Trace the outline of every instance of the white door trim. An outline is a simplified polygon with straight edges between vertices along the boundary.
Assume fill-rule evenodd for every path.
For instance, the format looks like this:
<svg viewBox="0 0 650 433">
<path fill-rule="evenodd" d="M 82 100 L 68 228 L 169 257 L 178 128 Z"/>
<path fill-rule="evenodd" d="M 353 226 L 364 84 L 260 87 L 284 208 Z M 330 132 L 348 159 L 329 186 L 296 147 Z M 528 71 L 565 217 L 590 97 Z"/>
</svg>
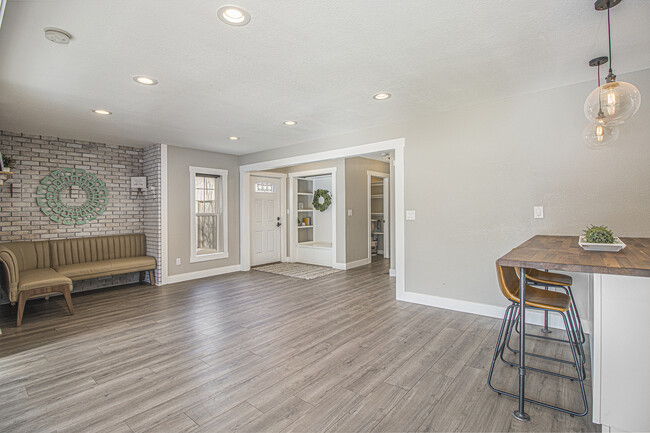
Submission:
<svg viewBox="0 0 650 433">
<path fill-rule="evenodd" d="M 247 164 L 240 166 L 240 186 L 241 232 L 241 271 L 248 271 L 250 267 L 250 228 L 245 222 L 250 220 L 249 194 L 250 172 L 255 171 L 266 170 L 306 163 L 361 155 L 371 153 L 394 150 L 395 172 L 395 237 L 395 245 L 396 299 L 401 300 L 405 299 L 405 240 L 404 161 L 405 138 L 397 138 L 389 140 L 333 150 L 301 155 L 292 157 Z"/>
<path fill-rule="evenodd" d="M 286 240 L 287 236 L 287 205 L 286 188 L 287 174 L 261 171 L 259 172 L 253 172 L 249 173 L 248 187 L 250 188 L 250 177 L 263 177 L 280 179 L 280 207 L 281 229 L 281 241 L 280 245 L 281 249 L 281 261 L 284 262 L 287 260 L 287 244 Z M 248 226 L 249 236 L 249 251 L 252 252 L 250 241 L 251 243 L 250 234 L 251 217 L 250 210 L 250 202 L 249 204 L 249 211 Z M 248 191 L 248 200 L 250 200 L 250 191 Z"/>
<path fill-rule="evenodd" d="M 291 228 L 290 235 L 289 261 L 294 262 L 296 258 L 297 226 L 296 224 L 297 218 L 297 211 L 294 196 L 294 190 L 296 186 L 296 177 L 304 177 L 331 174 L 332 178 L 332 194 L 333 199 L 331 207 L 332 211 L 332 265 L 337 263 L 336 245 L 337 229 L 337 209 L 336 205 L 337 199 L 336 191 L 337 185 L 337 167 L 328 167 L 330 168 L 317 169 L 298 172 L 289 173 L 289 184 L 291 200 L 290 201 Z"/>
<path fill-rule="evenodd" d="M 387 203 L 388 189 L 386 185 L 386 179 L 390 178 L 390 174 L 368 170 L 367 173 L 367 193 L 368 227 L 368 260 L 372 261 L 371 251 L 372 227 L 371 220 L 372 215 L 371 208 L 372 204 L 371 193 L 371 177 L 378 177 L 384 179 L 383 192 L 385 197 L 383 201 L 384 215 L 384 219 L 389 222 L 384 224 L 384 250 L 383 254 L 385 258 L 389 258 L 390 244 L 390 223 Z"/>
</svg>

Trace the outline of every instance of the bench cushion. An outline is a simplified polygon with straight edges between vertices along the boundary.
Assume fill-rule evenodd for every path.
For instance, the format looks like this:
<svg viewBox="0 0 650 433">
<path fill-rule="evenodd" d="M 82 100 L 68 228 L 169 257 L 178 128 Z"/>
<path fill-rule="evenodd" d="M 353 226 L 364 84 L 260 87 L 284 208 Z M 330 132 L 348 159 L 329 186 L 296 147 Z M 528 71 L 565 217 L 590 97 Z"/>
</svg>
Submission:
<svg viewBox="0 0 650 433">
<path fill-rule="evenodd" d="M 58 272 L 74 280 L 94 278 L 111 275 L 112 268 L 110 260 L 102 260 L 104 261 L 89 262 L 59 266 L 55 266 L 54 269 Z"/>
<path fill-rule="evenodd" d="M 53 269 L 74 281 L 122 274 L 155 269 L 156 261 L 154 257 L 142 256 L 140 257 L 132 257 L 119 259 L 80 263 L 60 266 L 57 266 Z"/>
<path fill-rule="evenodd" d="M 61 274 L 50 268 L 44 268 L 42 269 L 34 269 L 20 272 L 20 279 L 18 285 L 18 292 L 25 290 L 34 289 L 65 284 L 69 285 L 72 291 L 72 283 L 71 279 Z"/>
<path fill-rule="evenodd" d="M 144 256 L 135 257 L 116 259 L 110 261 L 114 272 L 119 273 L 125 273 L 149 270 L 152 270 L 156 268 L 156 260 L 154 257 Z"/>
</svg>

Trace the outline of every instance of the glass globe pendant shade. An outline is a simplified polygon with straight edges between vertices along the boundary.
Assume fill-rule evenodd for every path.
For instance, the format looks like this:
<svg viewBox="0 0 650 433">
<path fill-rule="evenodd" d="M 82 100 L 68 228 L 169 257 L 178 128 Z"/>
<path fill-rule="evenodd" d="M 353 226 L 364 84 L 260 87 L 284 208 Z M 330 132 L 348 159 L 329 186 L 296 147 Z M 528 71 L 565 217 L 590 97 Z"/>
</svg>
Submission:
<svg viewBox="0 0 650 433">
<path fill-rule="evenodd" d="M 590 122 L 598 122 L 611 126 L 621 124 L 628 120 L 638 111 L 641 101 L 641 96 L 639 91 L 634 85 L 624 82 L 611 81 L 595 89 L 591 93 L 586 100 L 584 108 L 585 115 Z"/>
<path fill-rule="evenodd" d="M 597 122 L 593 122 L 586 126 L 583 132 L 583 136 L 588 147 L 592 149 L 602 149 L 607 147 L 617 139 L 619 134 L 619 129 L 615 126 L 607 125 Z"/>
</svg>

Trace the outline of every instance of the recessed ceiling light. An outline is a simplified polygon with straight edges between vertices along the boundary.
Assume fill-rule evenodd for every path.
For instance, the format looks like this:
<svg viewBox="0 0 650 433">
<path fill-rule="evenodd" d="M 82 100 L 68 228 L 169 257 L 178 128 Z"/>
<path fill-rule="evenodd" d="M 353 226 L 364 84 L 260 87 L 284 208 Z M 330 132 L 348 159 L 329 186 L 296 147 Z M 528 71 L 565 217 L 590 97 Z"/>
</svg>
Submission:
<svg viewBox="0 0 650 433">
<path fill-rule="evenodd" d="M 135 81 L 140 84 L 147 85 L 154 85 L 159 84 L 157 80 L 153 78 L 145 76 L 133 76 L 134 81 Z"/>
<path fill-rule="evenodd" d="M 71 34 L 61 29 L 51 27 L 47 27 L 43 29 L 46 39 L 52 42 L 59 44 L 68 44 L 72 38 Z"/>
<path fill-rule="evenodd" d="M 239 137 L 235 136 L 231 136 L 229 137 L 228 138 L 228 139 L 234 141 L 239 140 Z"/>
<path fill-rule="evenodd" d="M 389 93 L 378 93 L 373 96 L 373 99 L 378 100 L 385 100 L 391 97 L 392 95 Z"/>
<path fill-rule="evenodd" d="M 94 109 L 92 110 L 95 114 L 104 115 L 110 115 L 113 113 L 109 111 L 104 109 Z"/>
<path fill-rule="evenodd" d="M 217 14 L 218 18 L 228 25 L 239 26 L 243 26 L 249 23 L 251 18 L 250 14 L 245 10 L 236 6 L 228 5 L 222 7 L 218 9 Z"/>
<path fill-rule="evenodd" d="M 298 124 L 297 123 L 296 121 L 288 120 L 286 121 L 285 122 L 284 120 L 283 125 L 289 126 L 293 126 Z"/>
</svg>

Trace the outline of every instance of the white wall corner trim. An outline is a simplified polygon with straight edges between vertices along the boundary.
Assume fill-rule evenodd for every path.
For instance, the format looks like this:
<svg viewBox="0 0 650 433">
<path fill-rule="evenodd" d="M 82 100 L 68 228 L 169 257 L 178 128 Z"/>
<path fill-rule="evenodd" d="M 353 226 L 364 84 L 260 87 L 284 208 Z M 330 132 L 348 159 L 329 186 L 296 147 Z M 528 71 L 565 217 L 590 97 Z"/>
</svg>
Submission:
<svg viewBox="0 0 650 433">
<path fill-rule="evenodd" d="M 399 294 L 397 300 L 461 312 L 502 319 L 505 312 L 505 306 L 497 306 L 450 298 L 442 297 L 414 292 L 404 291 L 400 297 Z M 542 326 L 544 317 L 542 311 L 534 310 L 526 310 L 527 323 Z M 557 314 L 550 313 L 549 316 L 549 327 L 564 331 L 564 325 L 561 317 Z M 591 324 L 588 320 L 582 319 L 583 328 L 585 333 L 592 334 Z"/>
<path fill-rule="evenodd" d="M 168 257 L 168 167 L 168 150 L 166 144 L 161 144 L 161 209 L 162 241 L 162 269 L 161 284 L 164 285 L 168 283 L 169 274 Z"/>
<path fill-rule="evenodd" d="M 241 265 L 232 265 L 223 267 L 181 274 L 168 276 L 168 284 L 175 283 L 209 277 L 230 273 L 237 272 L 241 271 Z"/>
<path fill-rule="evenodd" d="M 345 263 L 335 263 L 333 266 L 334 269 L 347 270 L 362 266 L 367 265 L 371 263 L 371 259 L 369 258 L 365 258 L 353 262 Z"/>
<path fill-rule="evenodd" d="M 389 269 L 389 276 L 392 277 L 396 277 L 396 270 L 394 269 Z"/>
</svg>

